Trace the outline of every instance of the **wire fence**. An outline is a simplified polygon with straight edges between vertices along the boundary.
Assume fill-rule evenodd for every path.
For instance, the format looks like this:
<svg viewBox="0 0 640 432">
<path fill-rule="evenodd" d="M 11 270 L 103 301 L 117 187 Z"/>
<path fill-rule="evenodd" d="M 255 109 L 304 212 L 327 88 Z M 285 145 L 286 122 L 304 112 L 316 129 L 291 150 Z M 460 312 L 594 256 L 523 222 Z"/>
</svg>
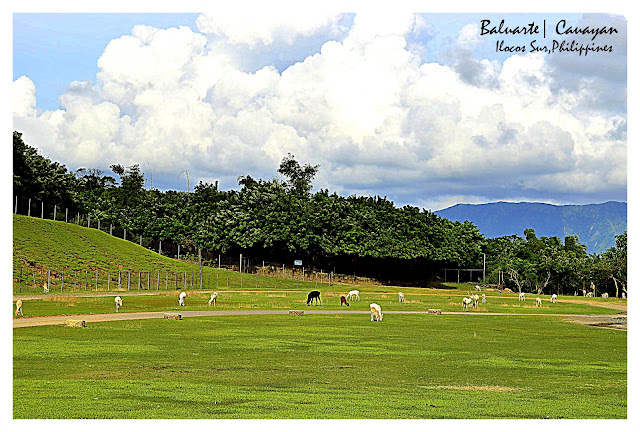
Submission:
<svg viewBox="0 0 640 432">
<path fill-rule="evenodd" d="M 14 202 L 14 213 L 22 215 L 74 224 L 99 230 L 112 236 L 126 240 L 170 258 L 181 260 L 185 265 L 196 266 L 202 261 L 203 267 L 202 284 L 199 273 L 186 268 L 181 271 L 172 266 L 153 269 L 98 268 L 89 264 L 79 268 L 57 268 L 55 264 L 14 262 L 13 277 L 14 292 L 46 292 L 43 283 L 47 283 L 48 290 L 70 291 L 123 289 L 123 276 L 126 280 L 127 290 L 136 289 L 143 290 L 191 289 L 195 286 L 202 289 L 214 289 L 221 286 L 231 289 L 248 287 L 263 288 L 295 288 L 299 282 L 330 286 L 335 283 L 377 285 L 381 283 L 375 279 L 356 275 L 338 274 L 334 271 L 299 265 L 289 265 L 243 254 L 231 256 L 182 244 L 171 240 L 150 238 L 101 220 L 90 215 L 71 211 L 58 205 L 16 196 Z M 238 273 L 225 276 L 222 281 L 214 269 L 227 270 Z M 247 274 L 256 275 L 252 282 Z"/>
<path fill-rule="evenodd" d="M 174 268 L 134 269 L 108 269 L 100 268 L 90 269 L 56 268 L 44 266 L 17 264 L 13 270 L 13 294 L 35 294 L 93 292 L 140 291 L 199 290 L 231 290 L 235 289 L 248 290 L 294 290 L 326 288 L 336 285 L 332 274 L 311 273 L 300 279 L 290 279 L 267 273 L 243 273 L 203 266 L 202 272 L 192 267 L 179 270 Z"/>
</svg>

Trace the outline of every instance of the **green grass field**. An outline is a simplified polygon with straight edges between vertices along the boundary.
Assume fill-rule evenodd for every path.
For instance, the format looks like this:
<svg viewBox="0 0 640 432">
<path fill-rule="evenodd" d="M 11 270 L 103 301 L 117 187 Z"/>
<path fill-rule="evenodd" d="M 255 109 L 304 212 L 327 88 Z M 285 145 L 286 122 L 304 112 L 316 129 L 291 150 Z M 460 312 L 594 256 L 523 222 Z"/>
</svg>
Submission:
<svg viewBox="0 0 640 432">
<path fill-rule="evenodd" d="M 125 292 L 119 294 L 124 302 L 121 312 L 140 312 L 182 310 L 215 310 L 272 309 L 359 310 L 368 311 L 371 301 L 380 304 L 383 310 L 424 311 L 433 308 L 448 312 L 462 312 L 461 299 L 465 293 L 461 291 L 447 292 L 443 290 L 413 290 L 405 293 L 405 303 L 397 303 L 397 293 L 389 289 L 385 292 L 379 287 L 361 287 L 360 301 L 351 301 L 349 307 L 340 306 L 340 295 L 345 295 L 349 287 L 342 287 L 345 291 L 331 291 L 327 288 L 321 291 L 322 306 L 306 306 L 307 291 L 292 291 L 284 290 L 244 292 L 219 290 L 217 307 L 208 307 L 209 292 L 188 292 L 185 308 L 178 306 L 178 291 L 161 292 L 156 295 L 129 295 Z M 545 298 L 542 307 L 536 307 L 534 298 L 522 302 L 518 301 L 517 296 L 492 293 L 487 295 L 487 303 L 480 303 L 477 309 L 470 308 L 471 312 L 539 314 L 614 314 L 618 311 L 593 305 L 571 303 L 561 301 L 553 305 Z M 50 294 L 42 299 L 23 301 L 23 309 L 25 317 L 34 316 L 110 313 L 115 311 L 114 296 L 90 297 L 76 297 L 68 295 Z"/>
<path fill-rule="evenodd" d="M 370 323 L 368 315 L 314 315 L 296 318 L 286 315 L 191 318 L 180 321 L 156 320 L 92 323 L 86 328 L 47 327 L 14 329 L 13 397 L 14 418 L 545 418 L 627 418 L 626 395 L 626 332 L 566 324 L 559 317 L 387 315 L 382 323 Z"/>
<path fill-rule="evenodd" d="M 626 305 L 626 300 L 596 298 L 583 305 L 585 299 L 562 295 L 557 304 L 550 304 L 548 296 L 542 296 L 543 307 L 535 308 L 535 295 L 528 294 L 526 302 L 518 302 L 517 295 L 486 291 L 487 302 L 468 315 L 386 314 L 383 323 L 370 323 L 368 314 L 329 314 L 295 317 L 284 315 L 199 317 L 175 321 L 156 319 L 93 323 L 84 328 L 52 326 L 13 329 L 13 418 L 547 418 L 627 418 L 627 332 L 570 324 L 551 314 L 614 314 L 619 311 L 599 306 Z M 23 301 L 24 316 L 114 313 L 114 294 L 125 300 L 121 313 L 150 311 L 279 309 L 328 310 L 344 309 L 366 311 L 372 301 L 381 304 L 383 311 L 425 311 L 431 308 L 461 312 L 461 298 L 469 294 L 473 284 L 448 284 L 440 289 L 337 285 L 249 275 L 205 267 L 204 279 L 208 292 L 195 292 L 188 283 L 186 307 L 178 307 L 177 294 L 185 287 L 177 272 L 198 273 L 197 265 L 171 259 L 94 229 L 14 215 L 14 294 L 42 293 L 41 284 L 49 267 L 56 271 L 49 295 Z M 117 289 L 117 269 L 170 272 L 180 283 L 177 291 L 174 281 L 148 284 L 141 276 L 141 291 L 154 295 L 137 295 L 138 277 L 132 273 L 131 290 Z M 361 291 L 361 301 L 352 301 L 348 308 L 340 306 L 340 297 L 355 287 Z M 316 288 L 322 292 L 322 306 L 306 306 L 306 292 Z M 93 272 L 84 290 L 83 270 L 101 272 L 97 291 Z M 217 308 L 207 306 L 210 291 L 219 291 Z M 99 291 L 95 297 L 71 296 L 70 291 L 81 293 Z M 482 316 L 479 312 L 514 313 L 522 315 Z M 407 301 L 398 304 L 397 291 L 404 291 Z M 35 269 L 38 281 L 34 291 L 30 272 Z M 79 270 L 80 280 L 69 279 L 74 270 Z M 107 296 L 106 271 L 112 277 Z M 64 288 L 58 273 L 65 268 Z"/>
</svg>

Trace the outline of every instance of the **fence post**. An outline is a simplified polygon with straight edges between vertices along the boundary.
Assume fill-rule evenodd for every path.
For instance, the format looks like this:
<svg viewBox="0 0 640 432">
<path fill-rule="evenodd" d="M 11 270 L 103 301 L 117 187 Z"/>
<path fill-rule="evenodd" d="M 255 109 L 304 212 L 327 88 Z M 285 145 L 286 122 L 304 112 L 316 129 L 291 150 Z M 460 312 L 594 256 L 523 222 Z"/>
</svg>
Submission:
<svg viewBox="0 0 640 432">
<path fill-rule="evenodd" d="M 78 212 L 77 216 L 77 220 L 76 224 L 79 225 L 80 220 L 80 216 Z"/>
<path fill-rule="evenodd" d="M 51 277 L 51 271 L 52 270 L 48 269 L 47 280 L 47 288 L 50 289 L 51 287 L 50 281 Z"/>
<path fill-rule="evenodd" d="M 65 208 L 65 223 L 68 223 L 68 208 Z"/>
<path fill-rule="evenodd" d="M 111 223 L 110 226 L 110 233 L 109 231 L 110 235 L 112 235 L 112 231 L 113 227 Z"/>
<path fill-rule="evenodd" d="M 138 280 L 138 290 L 140 290 L 141 282 L 141 273 L 142 272 L 138 271 L 139 274 L 138 277 L 139 275 Z"/>
<path fill-rule="evenodd" d="M 148 273 L 147 284 L 147 289 L 150 290 L 150 272 L 150 271 L 146 273 Z"/>
<path fill-rule="evenodd" d="M 17 214 L 17 212 L 18 198 L 16 195 L 15 200 L 14 214 Z"/>
<path fill-rule="evenodd" d="M 86 216 L 88 217 L 87 226 L 88 227 L 90 227 L 90 215 Z"/>
<path fill-rule="evenodd" d="M 118 288 L 120 291 L 121 287 L 121 270 L 119 270 L 118 273 Z"/>
<path fill-rule="evenodd" d="M 185 291 L 186 289 L 187 283 L 186 276 L 186 272 L 183 272 L 183 285 Z"/>
<path fill-rule="evenodd" d="M 142 246 L 142 235 L 140 235 L 139 238 L 139 245 Z"/>
<path fill-rule="evenodd" d="M 159 248 L 158 253 L 161 254 L 162 254 L 162 242 L 160 239 L 159 244 Z"/>
<path fill-rule="evenodd" d="M 127 285 L 127 291 L 130 291 L 131 273 L 128 269 L 127 271 L 128 278 Z"/>
<path fill-rule="evenodd" d="M 239 272 L 242 273 L 242 254 L 240 254 L 239 265 Z"/>
<path fill-rule="evenodd" d="M 96 273 L 95 286 L 95 290 L 98 291 L 98 269 L 96 269 Z"/>
<path fill-rule="evenodd" d="M 53 220 L 56 220 L 57 212 L 57 205 L 54 205 L 54 213 Z"/>
<path fill-rule="evenodd" d="M 123 239 L 127 240 L 126 239 L 126 227 L 124 230 Z"/>
<path fill-rule="evenodd" d="M 35 271 L 33 271 L 33 288 L 35 294 L 36 291 L 36 280 Z"/>
<path fill-rule="evenodd" d="M 97 223 L 97 229 L 100 230 L 100 220 L 98 220 Z"/>
<path fill-rule="evenodd" d="M 42 201 L 41 204 L 41 217 L 43 220 L 44 216 L 44 201 Z"/>
<path fill-rule="evenodd" d="M 29 217 L 31 212 L 30 210 L 31 198 L 29 198 L 28 201 L 28 215 Z"/>
<path fill-rule="evenodd" d="M 177 259 L 180 259 L 180 245 L 178 245 L 178 252 Z"/>
<path fill-rule="evenodd" d="M 219 270 L 221 267 L 221 256 L 219 253 Z"/>
</svg>

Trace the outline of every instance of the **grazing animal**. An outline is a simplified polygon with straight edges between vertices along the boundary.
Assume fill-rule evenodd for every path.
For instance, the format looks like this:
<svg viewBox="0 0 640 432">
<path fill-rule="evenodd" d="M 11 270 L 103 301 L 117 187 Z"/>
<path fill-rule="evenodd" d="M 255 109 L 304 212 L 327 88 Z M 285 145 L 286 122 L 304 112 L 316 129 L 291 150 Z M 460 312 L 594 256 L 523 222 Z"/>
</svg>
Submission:
<svg viewBox="0 0 640 432">
<path fill-rule="evenodd" d="M 486 297 L 484 293 L 482 295 L 482 303 L 486 303 Z"/>
<path fill-rule="evenodd" d="M 585 289 L 582 289 L 583 296 L 587 296 L 586 291 Z"/>
<path fill-rule="evenodd" d="M 468 312 L 468 305 L 472 303 L 473 300 L 471 298 L 465 297 L 464 297 L 462 301 L 462 304 L 464 311 Z"/>
<path fill-rule="evenodd" d="M 399 292 L 398 295 L 398 300 L 399 302 L 403 302 L 405 301 L 405 297 L 403 293 L 401 292 Z"/>
<path fill-rule="evenodd" d="M 626 299 L 626 295 L 623 291 L 622 295 L 622 299 Z"/>
<path fill-rule="evenodd" d="M 345 296 L 341 296 L 340 301 L 341 299 L 341 307 L 344 304 L 346 304 L 346 306 L 349 306 L 349 302 L 348 304 L 346 297 Z"/>
<path fill-rule="evenodd" d="M 217 292 L 213 292 L 211 295 L 210 299 L 208 303 L 209 307 L 213 303 L 215 307 L 217 304 L 217 300 L 218 294 Z"/>
<path fill-rule="evenodd" d="M 603 293 L 602 296 L 602 298 L 607 298 L 609 297 L 608 293 Z"/>
<path fill-rule="evenodd" d="M 114 300 L 115 300 L 116 313 L 117 312 L 119 312 L 119 308 L 122 307 L 123 303 L 121 298 L 120 296 L 116 296 Z"/>
<path fill-rule="evenodd" d="M 185 292 L 181 292 L 179 295 L 179 306 L 185 306 L 185 299 L 187 294 Z"/>
<path fill-rule="evenodd" d="M 473 308 L 477 308 L 479 300 L 479 296 L 476 294 L 475 294 L 470 298 L 472 298 L 473 304 Z"/>
<path fill-rule="evenodd" d="M 557 294 L 553 294 L 550 299 L 550 302 L 553 303 L 557 303 Z"/>
<path fill-rule="evenodd" d="M 16 302 L 16 309 L 15 316 L 23 316 L 22 305 L 22 300 L 18 299 Z"/>
<path fill-rule="evenodd" d="M 321 306 L 320 292 L 318 291 L 311 291 L 308 295 L 307 302 L 307 306 L 308 306 L 313 302 L 314 298 L 316 302 L 315 304 L 317 305 L 319 301 Z"/>
<path fill-rule="evenodd" d="M 481 287 L 479 285 L 475 285 L 475 290 L 477 291 L 481 291 Z"/>
<path fill-rule="evenodd" d="M 519 301 L 525 301 L 525 293 L 521 292 L 519 294 Z"/>
<path fill-rule="evenodd" d="M 46 281 L 45 283 L 44 281 L 43 286 L 43 292 L 46 294 L 50 293 L 49 292 L 49 287 Z"/>
<path fill-rule="evenodd" d="M 360 302 L 360 296 L 359 298 L 360 291 L 358 290 L 351 290 L 347 295 L 347 299 L 349 300 L 353 300 L 354 296 L 358 302 L 359 300 Z"/>
<path fill-rule="evenodd" d="M 536 307 L 540 307 L 542 306 L 542 302 L 540 297 L 536 297 Z"/>
<path fill-rule="evenodd" d="M 586 297 L 593 297 L 593 293 L 592 292 L 588 292 L 586 295 Z"/>
<path fill-rule="evenodd" d="M 371 318 L 371 322 L 372 320 L 373 322 L 375 317 L 375 321 L 382 321 L 383 319 L 383 314 L 379 305 L 375 303 L 371 303 L 373 304 L 370 304 Z"/>
</svg>

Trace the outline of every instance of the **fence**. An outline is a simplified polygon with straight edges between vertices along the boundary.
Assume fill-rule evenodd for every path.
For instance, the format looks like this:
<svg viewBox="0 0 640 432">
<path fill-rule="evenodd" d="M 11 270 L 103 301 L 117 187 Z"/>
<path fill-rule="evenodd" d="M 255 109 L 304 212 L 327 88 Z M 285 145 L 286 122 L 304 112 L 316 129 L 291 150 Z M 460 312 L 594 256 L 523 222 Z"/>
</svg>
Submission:
<svg viewBox="0 0 640 432">
<path fill-rule="evenodd" d="M 194 246 L 185 245 L 173 241 L 150 238 L 93 217 L 76 212 L 70 212 L 68 208 L 63 208 L 56 205 L 16 196 L 14 203 L 14 213 L 29 216 L 75 224 L 86 227 L 97 229 L 118 238 L 127 240 L 171 258 L 175 258 L 194 264 L 198 263 L 199 252 L 204 266 L 244 273 L 252 273 L 266 277 L 278 278 L 320 283 L 381 284 L 376 279 L 336 273 L 313 267 L 291 266 L 275 262 L 268 262 L 260 257 L 247 256 L 242 254 L 238 256 L 230 256 L 206 250 L 199 250 Z M 113 273 L 123 270 L 114 269 L 113 271 L 104 270 L 107 274 L 105 281 L 109 285 L 109 279 Z M 151 270 L 125 270 L 135 272 L 151 272 Z M 90 271 L 86 269 L 66 269 L 70 271 Z M 98 283 L 102 280 L 98 274 Z M 14 264 L 14 279 L 16 270 Z M 209 289 L 210 285 L 202 288 Z M 57 274 L 63 275 L 61 270 Z"/>
<path fill-rule="evenodd" d="M 183 268 L 123 269 L 114 269 L 92 268 L 76 269 L 64 267 L 56 268 L 38 265 L 14 264 L 13 275 L 13 294 L 29 294 L 85 292 L 90 291 L 100 292 L 131 291 L 205 290 L 254 289 L 298 289 L 327 288 L 335 283 L 332 274 L 311 273 L 301 280 L 283 278 L 276 274 L 245 273 L 233 272 L 211 267 L 203 266 L 201 274 L 185 264 Z"/>
</svg>

